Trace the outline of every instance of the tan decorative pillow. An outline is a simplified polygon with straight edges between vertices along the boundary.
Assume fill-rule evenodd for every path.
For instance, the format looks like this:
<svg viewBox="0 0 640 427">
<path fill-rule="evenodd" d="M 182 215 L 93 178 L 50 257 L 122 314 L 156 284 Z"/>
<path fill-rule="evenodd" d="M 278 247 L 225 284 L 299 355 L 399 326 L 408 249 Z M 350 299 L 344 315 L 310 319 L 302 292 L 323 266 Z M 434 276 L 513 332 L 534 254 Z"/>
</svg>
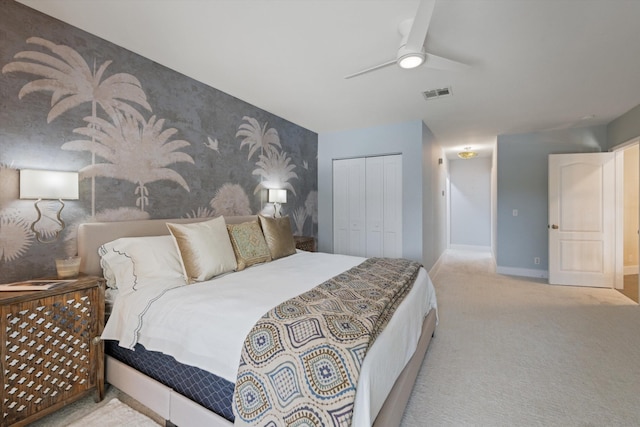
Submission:
<svg viewBox="0 0 640 427">
<path fill-rule="evenodd" d="M 296 247 L 291 228 L 289 217 L 273 218 L 259 216 L 260 222 L 266 242 L 273 260 L 288 256 L 296 253 Z"/>
<path fill-rule="evenodd" d="M 187 224 L 166 223 L 168 228 L 175 242 L 181 261 L 184 275 L 187 283 L 191 283 L 208 280 L 215 276 L 234 270 L 236 266 L 236 258 L 228 235 L 224 218 L 221 216 L 214 219 L 202 222 Z"/>
<path fill-rule="evenodd" d="M 236 258 L 237 266 L 237 272 L 245 268 L 254 264 L 271 261 L 271 257 L 269 249 L 267 245 L 258 220 L 237 224 L 227 224 L 228 232 Z"/>
</svg>

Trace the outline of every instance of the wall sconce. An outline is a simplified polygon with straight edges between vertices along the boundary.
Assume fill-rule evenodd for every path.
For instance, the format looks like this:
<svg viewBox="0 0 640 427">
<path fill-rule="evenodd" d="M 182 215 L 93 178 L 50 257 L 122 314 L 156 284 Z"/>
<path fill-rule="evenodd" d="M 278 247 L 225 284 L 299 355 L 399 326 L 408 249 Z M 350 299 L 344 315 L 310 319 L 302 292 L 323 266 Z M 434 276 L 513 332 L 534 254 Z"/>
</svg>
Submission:
<svg viewBox="0 0 640 427">
<path fill-rule="evenodd" d="M 37 218 L 31 225 L 31 229 L 34 233 L 38 241 L 42 243 L 50 243 L 57 240 L 61 231 L 65 229 L 65 224 L 61 217 L 61 213 L 64 206 L 62 199 L 71 200 L 75 200 L 79 199 L 78 179 L 78 172 L 67 172 L 23 169 L 20 172 L 20 199 L 37 199 L 34 205 L 38 214 Z M 42 234 L 36 230 L 35 225 L 42 217 L 42 212 L 37 204 L 43 200 L 58 200 L 61 205 L 57 213 L 57 219 L 60 229 L 55 232 L 55 236 L 50 240 L 44 240 Z"/>
<path fill-rule="evenodd" d="M 268 189 L 268 202 L 274 204 L 275 214 L 274 212 L 274 217 L 281 217 L 280 207 L 282 203 L 287 203 L 287 193 L 285 189 Z"/>
</svg>

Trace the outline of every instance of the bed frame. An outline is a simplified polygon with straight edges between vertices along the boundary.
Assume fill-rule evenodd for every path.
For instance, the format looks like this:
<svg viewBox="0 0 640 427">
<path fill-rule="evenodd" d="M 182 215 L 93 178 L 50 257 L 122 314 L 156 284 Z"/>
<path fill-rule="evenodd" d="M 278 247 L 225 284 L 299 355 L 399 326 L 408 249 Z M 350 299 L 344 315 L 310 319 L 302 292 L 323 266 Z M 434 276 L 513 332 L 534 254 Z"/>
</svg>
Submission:
<svg viewBox="0 0 640 427">
<path fill-rule="evenodd" d="M 213 427 L 231 427 L 232 423 L 215 413 L 203 407 L 150 377 L 107 355 L 106 360 L 106 381 L 144 405 L 166 420 L 168 426 L 175 425 L 182 427 L 200 426 Z M 81 258 L 80 272 L 85 274 L 103 276 L 97 249 L 103 244 L 121 237 L 137 237 L 169 234 L 165 222 L 184 223 L 200 222 L 212 218 L 183 218 L 181 219 L 158 219 L 135 221 L 92 223 L 80 224 L 78 231 L 78 254 Z M 373 425 L 377 427 L 399 426 L 400 422 L 436 326 L 436 310 L 431 310 L 424 319 L 421 336 L 416 350 L 395 383 L 380 411 Z M 225 217 L 226 223 L 235 224 L 257 219 L 256 216 Z"/>
</svg>

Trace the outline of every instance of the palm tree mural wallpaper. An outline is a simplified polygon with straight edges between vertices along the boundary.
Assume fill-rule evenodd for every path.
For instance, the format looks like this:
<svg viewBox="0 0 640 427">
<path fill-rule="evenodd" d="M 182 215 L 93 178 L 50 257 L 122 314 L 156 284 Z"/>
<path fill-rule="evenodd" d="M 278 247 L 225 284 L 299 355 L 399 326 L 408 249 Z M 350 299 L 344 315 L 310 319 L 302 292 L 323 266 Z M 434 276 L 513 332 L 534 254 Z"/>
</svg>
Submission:
<svg viewBox="0 0 640 427">
<path fill-rule="evenodd" d="M 291 160 L 284 151 L 281 151 L 282 148 L 277 130 L 271 128 L 267 129 L 267 123 L 261 126 L 255 118 L 245 117 L 242 119 L 248 122 L 241 124 L 235 137 L 244 137 L 240 145 L 241 150 L 244 145 L 249 145 L 249 149 L 248 160 L 260 149 L 259 159 L 256 163 L 257 168 L 251 173 L 260 176 L 261 180 L 254 190 L 254 194 L 262 190 L 272 188 L 288 189 L 295 195 L 295 188 L 289 183 L 289 179 L 298 178 L 297 174 L 293 170 L 296 166 L 290 163 Z"/>
<path fill-rule="evenodd" d="M 204 217 L 254 214 L 265 210 L 265 188 L 283 188 L 289 191 L 287 207 L 297 234 L 317 235 L 317 134 L 96 37 L 14 2 L 7 2 L 0 17 L 0 27 L 5 31 L 0 42 L 0 118 L 4 121 L 0 127 L 0 236 L 0 282 L 36 277 L 55 272 L 53 258 L 75 254 L 77 224 L 89 221 L 113 221 L 150 218 Z M 18 169 L 31 168 L 80 171 L 80 200 L 68 202 L 64 212 L 67 228 L 59 241 L 45 246 L 35 241 L 30 225 L 35 215 L 32 202 L 17 200 Z M 48 226 L 45 219 L 43 233 L 53 233 L 53 225 Z M 49 102 L 44 102 L 41 93 L 50 94 Z M 27 34 L 37 28 L 38 34 Z"/>
<path fill-rule="evenodd" d="M 160 180 L 169 180 L 177 183 L 188 192 L 189 186 L 182 176 L 166 166 L 181 162 L 194 163 L 193 157 L 177 150 L 191 144 L 187 140 L 168 140 L 178 131 L 174 128 L 162 130 L 164 119 L 156 120 L 154 115 L 147 121 L 139 119 L 127 113 L 114 113 L 111 123 L 95 116 L 83 119 L 88 123 L 87 127 L 74 129 L 74 132 L 91 138 L 90 140 L 77 140 L 68 142 L 62 145 L 62 150 L 89 151 L 108 162 L 88 165 L 80 170 L 80 178 L 107 177 L 126 180 L 136 185 L 135 194 L 137 195 L 136 206 L 144 212 L 149 193 L 145 184 Z"/>
<path fill-rule="evenodd" d="M 18 95 L 19 99 L 32 92 L 43 91 L 52 93 L 51 108 L 47 117 L 47 124 L 63 113 L 86 102 L 91 102 L 92 117 L 97 119 L 97 104 L 110 116 L 114 116 L 117 110 L 125 111 L 141 120 L 143 115 L 125 101 L 134 102 L 151 111 L 139 81 L 134 76 L 124 73 L 118 73 L 102 81 L 106 69 L 113 61 L 106 61 L 96 70 L 92 70 L 84 59 L 73 49 L 67 46 L 59 45 L 38 37 L 29 37 L 26 42 L 44 47 L 57 56 L 53 56 L 39 51 L 19 51 L 13 58 L 17 60 L 3 66 L 2 73 L 21 72 L 35 75 L 43 78 L 24 84 Z M 95 216 L 95 181 L 92 177 L 92 216 Z M 92 164 L 95 163 L 95 153 L 92 154 Z"/>
</svg>

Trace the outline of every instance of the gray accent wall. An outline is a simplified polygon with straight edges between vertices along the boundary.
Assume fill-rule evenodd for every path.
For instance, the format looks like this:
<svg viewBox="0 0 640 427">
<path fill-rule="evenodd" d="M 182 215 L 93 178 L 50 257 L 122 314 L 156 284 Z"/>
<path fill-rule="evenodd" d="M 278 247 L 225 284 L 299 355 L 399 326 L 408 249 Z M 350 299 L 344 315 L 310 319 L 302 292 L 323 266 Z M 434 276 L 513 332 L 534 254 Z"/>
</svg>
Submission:
<svg viewBox="0 0 640 427">
<path fill-rule="evenodd" d="M 154 218 L 201 217 L 273 213 L 273 205 L 266 203 L 266 188 L 286 188 L 288 195 L 282 212 L 290 216 L 294 234 L 317 236 L 317 134 L 221 91 L 203 84 L 139 55 L 13 1 L 0 0 L 0 234 L 0 283 L 55 274 L 55 259 L 76 254 L 76 225 L 90 221 L 113 221 Z M 45 244 L 36 240 L 30 226 L 36 217 L 33 201 L 18 199 L 18 170 L 27 168 L 80 172 L 80 200 L 67 201 L 62 216 L 68 226 L 57 241 Z M 58 226 L 45 217 L 37 226 L 49 240 Z M 58 202 L 45 202 L 42 206 L 46 217 L 55 217 Z"/>
<path fill-rule="evenodd" d="M 440 227 L 441 219 L 433 220 L 439 210 L 432 200 L 434 186 L 439 185 L 434 177 L 433 167 L 437 159 L 433 152 L 438 153 L 438 149 L 434 149 L 435 142 L 432 134 L 421 120 L 405 123 L 319 134 L 318 153 L 318 243 L 320 251 L 333 252 L 333 224 L 332 161 L 338 159 L 395 154 L 402 154 L 403 168 L 403 256 L 424 263 L 425 267 L 430 268 L 441 254 L 436 252 L 443 244 L 434 242 L 440 237 L 436 227 Z"/>
<path fill-rule="evenodd" d="M 607 126 L 603 125 L 576 129 L 498 136 L 497 145 L 497 218 L 496 261 L 498 272 L 537 277 L 548 277 L 548 236 L 547 232 L 548 204 L 548 155 L 553 154 L 607 151 Z M 539 257 L 542 262 L 538 265 L 534 264 L 534 257 Z M 514 217 L 512 213 L 513 209 L 518 209 L 518 216 Z"/>
</svg>

